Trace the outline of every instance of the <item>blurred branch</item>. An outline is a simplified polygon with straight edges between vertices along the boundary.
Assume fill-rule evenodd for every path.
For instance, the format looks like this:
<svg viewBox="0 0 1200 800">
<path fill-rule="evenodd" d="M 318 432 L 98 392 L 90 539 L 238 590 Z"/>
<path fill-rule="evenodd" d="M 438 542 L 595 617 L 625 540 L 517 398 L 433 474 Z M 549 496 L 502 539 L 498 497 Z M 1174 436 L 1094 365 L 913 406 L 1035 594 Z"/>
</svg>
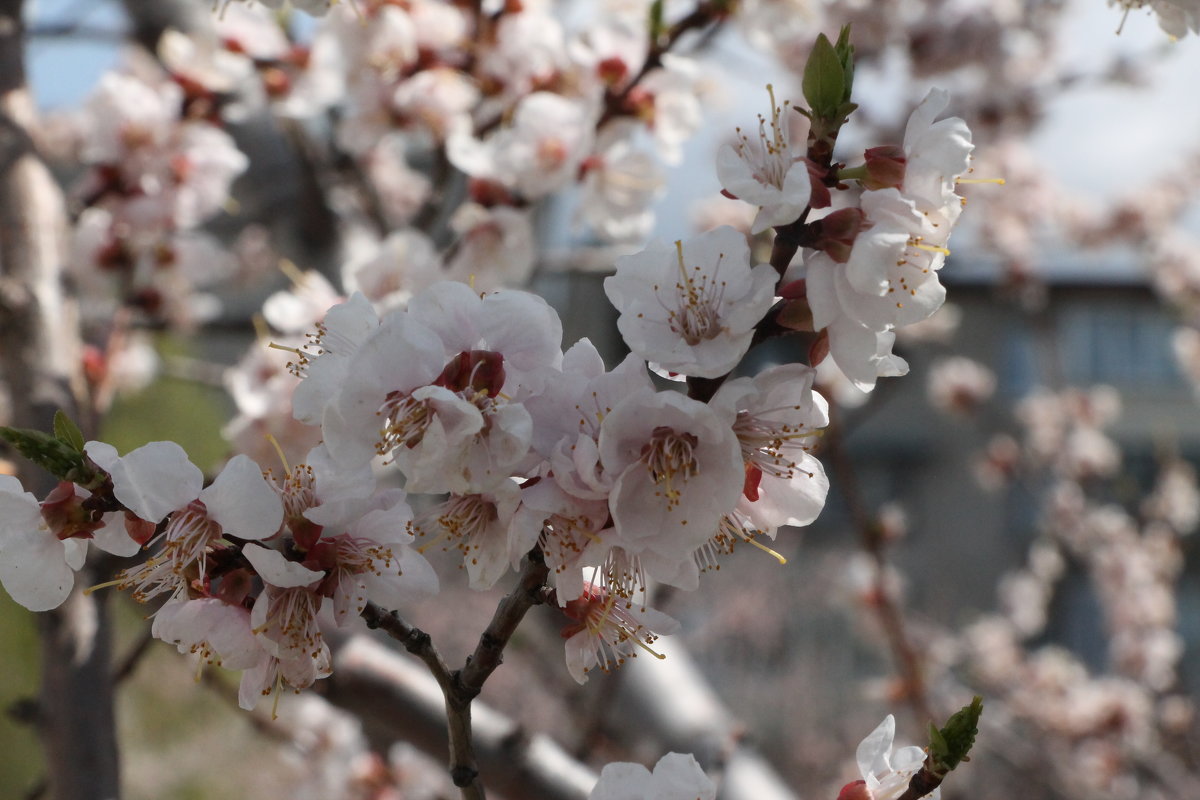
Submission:
<svg viewBox="0 0 1200 800">
<path fill-rule="evenodd" d="M 719 800 L 796 800 L 796 795 L 754 748 L 747 737 L 746 727 L 720 699 L 682 644 L 674 637 L 663 637 L 655 643 L 656 649 L 667 658 L 661 660 L 633 658 L 621 668 L 621 685 L 609 719 L 626 721 L 637 719 L 638 734 L 651 738 L 662 751 L 692 752 L 710 774 L 721 773 Z M 630 731 L 612 731 L 627 737 Z"/>
<path fill-rule="evenodd" d="M 77 324 L 60 290 L 66 216 L 62 193 L 36 151 L 30 132 L 36 129 L 33 99 L 25 84 L 22 0 L 0 0 L 0 341 L 0 363 L 12 400 L 12 426 L 51 430 L 54 412 L 60 408 L 78 419 L 73 385 L 78 387 L 79 345 Z M 41 643 L 42 685 L 39 706 L 39 731 L 47 754 L 48 796 L 53 800 L 108 800 L 118 795 L 119 786 L 109 653 L 110 623 L 104 596 L 85 596 L 80 589 L 93 579 L 87 567 L 76 575 L 77 589 L 59 609 L 37 616 Z M 55 483 L 52 477 L 23 464 L 18 477 L 35 493 L 43 496 Z"/>
<path fill-rule="evenodd" d="M 362 635 L 341 639 L 330 637 L 334 673 L 321 684 L 327 700 L 359 717 L 374 749 L 384 753 L 393 741 L 403 740 L 438 759 L 448 757 L 445 699 L 437 681 L 427 671 L 404 656 Z M 520 725 L 481 702 L 473 703 L 471 709 L 474 758 L 492 788 L 503 795 L 524 800 L 585 800 L 597 777 L 543 734 L 527 734 Z"/>
<path fill-rule="evenodd" d="M 886 582 L 888 565 L 885 536 L 878 522 L 867 509 L 858 484 L 856 471 L 846 447 L 839 419 L 832 418 L 824 439 L 825 449 L 837 478 L 837 485 L 845 500 L 862 547 L 874 561 L 874 583 L 871 593 L 871 606 L 878 619 L 887 641 L 898 674 L 902 681 L 903 696 L 921 727 L 935 718 L 931 704 L 920 655 L 909 637 L 901 608 L 889 592 Z"/>
</svg>

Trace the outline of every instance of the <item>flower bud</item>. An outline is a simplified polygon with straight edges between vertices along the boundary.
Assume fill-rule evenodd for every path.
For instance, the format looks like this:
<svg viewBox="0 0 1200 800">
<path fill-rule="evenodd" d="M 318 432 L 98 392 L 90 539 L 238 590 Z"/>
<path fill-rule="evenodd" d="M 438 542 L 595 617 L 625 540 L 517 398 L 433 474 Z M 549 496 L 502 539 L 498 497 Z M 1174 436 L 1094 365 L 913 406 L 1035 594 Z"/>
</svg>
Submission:
<svg viewBox="0 0 1200 800">
<path fill-rule="evenodd" d="M 841 263 L 848 261 L 855 240 L 862 228 L 865 220 L 865 213 L 859 208 L 845 208 L 832 213 L 820 220 L 820 234 L 815 247 L 824 251 L 835 261 Z"/>
<path fill-rule="evenodd" d="M 865 780 L 860 779 L 846 784 L 840 791 L 837 800 L 872 800 L 870 790 L 867 788 Z"/>
<path fill-rule="evenodd" d="M 866 177 L 862 181 L 863 186 L 869 190 L 888 188 L 900 188 L 903 184 L 906 172 L 907 160 L 902 148 L 894 145 L 886 145 L 868 149 L 864 152 Z"/>
</svg>

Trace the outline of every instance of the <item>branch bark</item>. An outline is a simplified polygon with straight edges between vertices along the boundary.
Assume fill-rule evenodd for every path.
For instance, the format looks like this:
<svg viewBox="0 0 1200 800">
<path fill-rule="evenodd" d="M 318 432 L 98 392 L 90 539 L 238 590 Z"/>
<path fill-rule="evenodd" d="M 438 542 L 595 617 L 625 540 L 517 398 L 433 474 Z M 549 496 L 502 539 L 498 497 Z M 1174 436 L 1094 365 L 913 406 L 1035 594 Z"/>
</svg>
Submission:
<svg viewBox="0 0 1200 800">
<path fill-rule="evenodd" d="M 483 684 L 501 662 L 504 648 L 529 609 L 541 602 L 548 570 L 541 552 L 536 548 L 528 554 L 517 585 L 500 603 L 474 651 L 462 669 L 451 672 L 428 635 L 404 621 L 395 612 L 387 613 L 370 602 L 362 614 L 369 627 L 382 629 L 425 663 L 442 692 L 448 724 L 449 770 L 453 783 L 461 789 L 464 800 L 485 800 L 485 789 L 481 780 L 475 752 L 472 725 L 472 703 L 482 689 Z"/>
</svg>

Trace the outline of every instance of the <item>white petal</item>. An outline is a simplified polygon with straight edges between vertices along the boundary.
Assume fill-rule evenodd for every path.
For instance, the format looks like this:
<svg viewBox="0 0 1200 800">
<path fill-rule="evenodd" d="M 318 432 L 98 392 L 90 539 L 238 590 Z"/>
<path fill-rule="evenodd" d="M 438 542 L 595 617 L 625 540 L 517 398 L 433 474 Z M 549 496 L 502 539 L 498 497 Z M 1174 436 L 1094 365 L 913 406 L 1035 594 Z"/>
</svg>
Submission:
<svg viewBox="0 0 1200 800">
<path fill-rule="evenodd" d="M 150 443 L 132 451 L 107 468 L 112 476 L 115 496 L 128 508 L 144 520 L 157 522 L 173 511 L 184 507 L 199 495 L 203 486 L 203 475 L 200 469 L 191 463 L 182 447 L 170 440 Z"/>
<path fill-rule="evenodd" d="M 259 576 L 266 582 L 279 588 L 289 588 L 306 586 L 323 578 L 325 573 L 311 570 L 294 561 L 289 561 L 279 552 L 250 542 L 243 549 L 243 554 L 251 564 Z M 266 599 L 260 599 L 264 604 Z"/>
<path fill-rule="evenodd" d="M 210 486 L 200 493 L 200 498 L 206 506 L 209 516 L 219 524 L 225 533 L 244 539 L 261 540 L 277 533 L 283 520 L 283 509 L 279 497 L 263 476 L 257 464 L 246 455 L 236 455 L 225 467 Z"/>
<path fill-rule="evenodd" d="M 889 756 L 894 738 L 895 728 L 894 716 L 890 714 L 859 744 L 856 753 L 856 759 L 859 770 L 864 779 L 890 771 Z"/>
<path fill-rule="evenodd" d="M 714 800 L 716 796 L 716 787 L 712 780 L 705 774 L 696 760 L 691 754 L 670 753 L 661 758 L 654 768 L 652 784 L 653 788 L 651 796 L 658 800 Z"/>
<path fill-rule="evenodd" d="M 44 529 L 36 528 L 21 530 L 19 539 L 5 535 L 0 541 L 0 582 L 16 602 L 32 611 L 46 611 L 61 605 L 69 595 L 74 585 L 74 572 L 66 562 L 64 544 Z M 11 520 L 4 518 L 5 528 Z"/>
<path fill-rule="evenodd" d="M 130 537 L 125 525 L 125 514 L 119 512 L 104 514 L 104 525 L 93 533 L 93 541 L 102 551 L 121 557 L 129 557 L 137 554 L 141 549 L 141 545 Z"/>
<path fill-rule="evenodd" d="M 624 762 L 615 762 L 605 766 L 596 785 L 589 796 L 589 800 L 645 800 L 650 797 L 649 790 L 652 777 L 650 771 L 640 764 Z"/>
</svg>

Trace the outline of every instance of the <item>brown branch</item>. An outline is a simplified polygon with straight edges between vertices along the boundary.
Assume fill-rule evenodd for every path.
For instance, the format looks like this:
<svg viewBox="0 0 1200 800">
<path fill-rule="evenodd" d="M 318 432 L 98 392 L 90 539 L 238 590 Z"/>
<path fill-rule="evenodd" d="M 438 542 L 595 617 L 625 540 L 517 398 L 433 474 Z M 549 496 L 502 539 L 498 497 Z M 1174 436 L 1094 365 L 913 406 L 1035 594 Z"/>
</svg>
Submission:
<svg viewBox="0 0 1200 800">
<path fill-rule="evenodd" d="M 150 628 L 146 627 L 141 632 L 138 639 L 113 670 L 112 682 L 118 684 L 131 677 L 145 655 L 149 653 L 154 637 Z"/>
<path fill-rule="evenodd" d="M 361 615 L 369 628 L 382 630 L 405 647 L 408 652 L 418 657 L 425 663 L 443 691 L 449 691 L 453 680 L 453 675 L 428 634 L 403 620 L 396 611 L 387 612 L 372 602 L 368 602 Z"/>
<path fill-rule="evenodd" d="M 858 485 L 856 472 L 845 445 L 837 420 L 833 418 L 824 438 L 825 446 L 835 472 L 839 489 L 845 500 L 862 547 L 872 558 L 875 568 L 871 604 L 883 630 L 897 671 L 903 681 L 904 697 L 918 722 L 923 725 L 935 718 L 929 698 L 920 656 L 909 638 L 901 609 L 887 591 L 886 578 L 888 564 L 885 539 L 879 524 L 867 510 Z"/>
<path fill-rule="evenodd" d="M 443 697 L 448 730 L 450 776 L 465 800 L 485 800 L 485 791 L 480 776 L 473 735 L 471 707 L 487 679 L 501 663 L 504 649 L 529 609 L 543 601 L 544 589 L 549 570 L 540 551 L 535 549 L 528 554 L 517 585 L 500 603 L 474 651 L 462 669 L 451 672 L 428 634 L 404 621 L 396 612 L 386 612 L 370 602 L 362 613 L 369 627 L 381 629 L 425 663 L 440 689 Z"/>
<path fill-rule="evenodd" d="M 723 20 L 727 15 L 727 11 L 723 10 L 727 3 L 713 2 L 700 2 L 693 11 L 670 27 L 659 39 L 650 43 L 646 57 L 640 70 L 620 91 L 606 93 L 604 110 L 596 126 L 597 131 L 614 118 L 628 114 L 627 103 L 632 92 L 651 71 L 662 66 L 662 59 L 677 43 L 680 38 L 689 31 L 701 29 L 711 23 Z"/>
<path fill-rule="evenodd" d="M 458 674 L 458 684 L 472 698 L 478 695 L 485 681 L 502 661 L 502 652 L 528 610 L 544 601 L 542 590 L 549 574 L 549 569 L 540 550 L 535 549 L 528 554 L 517 585 L 501 602 L 488 626 L 483 633 L 475 650 Z"/>
</svg>

